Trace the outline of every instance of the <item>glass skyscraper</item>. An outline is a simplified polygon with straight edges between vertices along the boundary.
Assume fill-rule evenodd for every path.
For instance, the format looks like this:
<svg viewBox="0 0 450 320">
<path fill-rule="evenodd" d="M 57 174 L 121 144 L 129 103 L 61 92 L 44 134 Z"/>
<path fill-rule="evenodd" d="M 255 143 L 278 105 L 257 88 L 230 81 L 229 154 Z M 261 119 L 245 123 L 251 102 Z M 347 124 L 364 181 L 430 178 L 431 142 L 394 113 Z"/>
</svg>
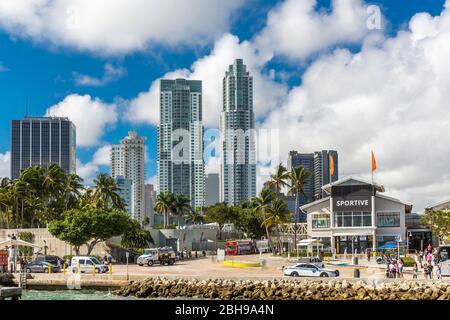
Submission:
<svg viewBox="0 0 450 320">
<path fill-rule="evenodd" d="M 253 79 L 248 72 L 242 59 L 236 59 L 232 65 L 230 65 L 223 79 L 223 108 L 220 121 L 221 139 L 221 148 L 222 146 L 220 176 L 221 191 L 220 200 L 230 205 L 235 205 L 247 200 L 256 194 L 256 160 L 254 128 L 253 95 Z"/>
<path fill-rule="evenodd" d="M 54 117 L 27 117 L 23 120 L 13 120 L 11 130 L 11 178 L 15 179 L 19 177 L 21 172 L 29 167 L 36 166 L 47 168 L 52 164 L 58 164 L 67 174 L 76 173 L 76 127 L 68 118 Z"/>
<path fill-rule="evenodd" d="M 196 208 L 204 207 L 205 202 L 205 181 L 203 151 L 202 97 L 202 82 L 197 80 L 188 80 L 184 79 L 168 80 L 162 79 L 160 83 L 160 124 L 158 128 L 158 170 L 159 192 L 167 191 L 185 196 L 191 200 L 191 207 Z"/>
</svg>

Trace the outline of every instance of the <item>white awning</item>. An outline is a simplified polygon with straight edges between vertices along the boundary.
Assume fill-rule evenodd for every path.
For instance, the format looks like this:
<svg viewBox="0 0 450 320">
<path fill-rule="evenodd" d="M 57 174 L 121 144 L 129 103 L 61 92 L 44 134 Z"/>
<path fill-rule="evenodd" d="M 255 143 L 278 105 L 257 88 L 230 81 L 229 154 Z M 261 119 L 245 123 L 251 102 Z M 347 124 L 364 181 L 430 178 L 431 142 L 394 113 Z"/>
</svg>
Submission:
<svg viewBox="0 0 450 320">
<path fill-rule="evenodd" d="M 301 240 L 298 244 L 298 246 L 302 246 L 317 245 L 322 245 L 319 240 L 310 238 L 311 239 L 305 239 Z"/>
<path fill-rule="evenodd" d="M 36 245 L 32 243 L 21 240 L 16 240 L 8 239 L 10 240 L 1 241 L 0 244 L 0 248 L 10 247 L 15 246 L 22 246 L 38 248 L 43 248 L 40 246 Z"/>
</svg>

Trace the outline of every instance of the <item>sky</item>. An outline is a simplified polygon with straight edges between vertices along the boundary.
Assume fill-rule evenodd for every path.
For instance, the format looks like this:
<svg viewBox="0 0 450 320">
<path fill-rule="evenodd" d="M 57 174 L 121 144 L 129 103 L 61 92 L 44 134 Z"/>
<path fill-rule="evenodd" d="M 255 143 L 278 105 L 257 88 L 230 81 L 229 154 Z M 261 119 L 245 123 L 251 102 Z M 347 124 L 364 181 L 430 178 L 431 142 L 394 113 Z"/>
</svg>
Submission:
<svg viewBox="0 0 450 320">
<path fill-rule="evenodd" d="M 450 0 L 383 0 L 367 2 L 363 0 L 198 0 L 130 1 L 110 0 L 73 0 L 61 1 L 39 0 L 0 0 L 0 176 L 10 176 L 10 122 L 25 116 L 27 99 L 29 116 L 67 116 L 77 125 L 77 172 L 88 184 L 98 172 L 109 172 L 109 149 L 132 130 L 147 138 L 146 180 L 150 183 L 156 183 L 157 125 L 159 120 L 158 79 L 181 77 L 203 81 L 203 109 L 205 129 L 217 129 L 222 101 L 221 82 L 226 68 L 237 58 L 243 58 L 254 80 L 254 105 L 258 131 L 270 133 L 271 149 L 264 148 L 263 135 L 258 139 L 258 188 L 266 180 L 269 172 L 280 162 L 286 163 L 289 150 L 308 152 L 331 148 L 339 152 L 339 177 L 354 176 L 370 180 L 371 152 L 373 148 L 378 164 L 375 181 L 386 186 L 386 194 L 414 204 L 416 211 L 450 197 L 450 109 L 449 105 L 450 69 Z M 218 172 L 218 159 L 207 155 L 207 172 Z"/>
</svg>

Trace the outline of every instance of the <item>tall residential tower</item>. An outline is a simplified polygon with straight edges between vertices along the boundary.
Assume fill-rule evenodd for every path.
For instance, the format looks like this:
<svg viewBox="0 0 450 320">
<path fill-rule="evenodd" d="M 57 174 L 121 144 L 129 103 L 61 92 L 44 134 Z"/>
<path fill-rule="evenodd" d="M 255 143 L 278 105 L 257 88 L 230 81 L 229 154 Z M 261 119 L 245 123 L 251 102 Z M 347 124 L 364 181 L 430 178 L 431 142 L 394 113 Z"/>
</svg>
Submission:
<svg viewBox="0 0 450 320">
<path fill-rule="evenodd" d="M 23 120 L 13 120 L 11 131 L 11 178 L 15 179 L 19 177 L 21 172 L 26 169 L 33 166 L 39 166 L 44 168 L 48 168 L 50 164 L 58 164 L 67 174 L 76 173 L 76 130 L 75 126 L 68 118 L 54 117 L 27 117 Z"/>
<path fill-rule="evenodd" d="M 113 146 L 111 152 L 111 163 L 110 161 L 111 176 L 116 179 L 122 179 L 131 180 L 132 185 L 131 206 L 131 216 L 137 220 L 142 221 L 145 215 L 145 140 L 143 137 L 139 137 L 136 132 L 129 132 L 127 137 L 121 140 L 120 145 Z"/>
<path fill-rule="evenodd" d="M 199 208 L 205 205 L 205 181 L 203 151 L 202 97 L 202 82 L 197 80 L 175 79 L 177 80 L 160 80 L 160 124 L 158 128 L 158 170 L 159 192 L 167 191 L 185 196 L 190 199 L 192 208 Z"/>
<path fill-rule="evenodd" d="M 256 160 L 254 128 L 253 95 L 253 80 L 246 68 L 242 59 L 236 59 L 232 65 L 230 65 L 223 79 L 223 108 L 220 121 L 221 139 L 221 143 L 222 151 L 221 156 L 220 181 L 221 189 L 220 200 L 230 205 L 235 205 L 247 200 L 256 194 Z"/>
</svg>

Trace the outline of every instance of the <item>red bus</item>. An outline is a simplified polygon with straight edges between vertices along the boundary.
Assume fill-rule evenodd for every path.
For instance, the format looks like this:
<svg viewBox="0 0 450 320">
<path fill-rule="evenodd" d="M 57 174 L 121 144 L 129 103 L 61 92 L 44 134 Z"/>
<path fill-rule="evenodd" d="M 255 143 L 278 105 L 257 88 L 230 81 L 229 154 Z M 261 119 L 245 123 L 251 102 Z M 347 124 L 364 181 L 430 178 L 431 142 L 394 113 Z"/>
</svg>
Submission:
<svg viewBox="0 0 450 320">
<path fill-rule="evenodd" d="M 255 253 L 255 249 L 253 243 L 253 241 L 249 240 L 237 240 L 233 241 L 227 241 L 226 243 L 226 247 L 225 251 L 226 255 L 243 255 Z"/>
</svg>

